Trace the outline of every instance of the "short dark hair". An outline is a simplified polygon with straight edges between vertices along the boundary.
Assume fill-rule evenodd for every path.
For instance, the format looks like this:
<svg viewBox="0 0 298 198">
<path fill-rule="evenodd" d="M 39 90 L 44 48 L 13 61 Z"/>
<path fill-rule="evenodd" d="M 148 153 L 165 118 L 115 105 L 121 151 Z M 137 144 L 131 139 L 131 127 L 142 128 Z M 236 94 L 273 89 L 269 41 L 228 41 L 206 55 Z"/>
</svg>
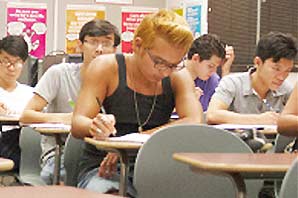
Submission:
<svg viewBox="0 0 298 198">
<path fill-rule="evenodd" d="M 281 58 L 285 58 L 290 60 L 294 60 L 297 54 L 297 43 L 296 45 L 297 40 L 290 34 L 287 34 L 279 32 L 270 32 L 259 40 L 256 50 L 256 56 L 260 57 L 263 62 L 269 58 L 273 58 L 273 62 L 278 62 Z"/>
<path fill-rule="evenodd" d="M 192 44 L 189 50 L 187 55 L 188 59 L 191 59 L 194 54 L 199 54 L 200 58 L 201 61 L 206 60 L 208 60 L 214 55 L 221 58 L 222 59 L 224 59 L 226 54 L 225 49 L 223 42 L 221 42 L 218 36 L 214 34 L 205 34 L 195 39 Z"/>
<path fill-rule="evenodd" d="M 28 56 L 28 46 L 26 42 L 22 36 L 10 35 L 5 37 L 0 41 L 0 52 L 3 51 L 4 51 L 10 55 L 15 56 L 20 58 L 25 62 Z"/>
<path fill-rule="evenodd" d="M 120 35 L 117 27 L 110 23 L 109 21 L 105 20 L 98 19 L 94 19 L 90 21 L 83 25 L 79 34 L 79 40 L 83 43 L 86 36 L 96 37 L 99 36 L 105 36 L 113 33 L 114 35 L 114 47 L 118 46 L 120 43 Z"/>
</svg>

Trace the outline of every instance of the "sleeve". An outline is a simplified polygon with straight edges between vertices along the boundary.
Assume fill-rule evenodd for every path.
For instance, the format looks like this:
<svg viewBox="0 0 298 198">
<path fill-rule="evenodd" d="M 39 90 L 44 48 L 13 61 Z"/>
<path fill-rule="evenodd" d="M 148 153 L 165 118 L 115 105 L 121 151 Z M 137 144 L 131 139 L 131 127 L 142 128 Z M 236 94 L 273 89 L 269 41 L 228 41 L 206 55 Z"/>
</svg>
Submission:
<svg viewBox="0 0 298 198">
<path fill-rule="evenodd" d="M 60 79 L 62 70 L 58 67 L 62 67 L 62 65 L 58 64 L 60 65 L 55 65 L 51 67 L 46 71 L 38 82 L 33 92 L 39 95 L 46 100 L 49 104 L 53 101 L 57 94 L 60 87 Z"/>
<path fill-rule="evenodd" d="M 230 106 L 234 99 L 236 94 L 236 87 L 233 81 L 233 80 L 230 75 L 228 76 L 224 76 L 219 82 L 218 86 L 215 90 L 215 92 L 212 97 L 213 99 L 213 97 L 219 100 L 220 100 L 229 106 Z"/>
</svg>

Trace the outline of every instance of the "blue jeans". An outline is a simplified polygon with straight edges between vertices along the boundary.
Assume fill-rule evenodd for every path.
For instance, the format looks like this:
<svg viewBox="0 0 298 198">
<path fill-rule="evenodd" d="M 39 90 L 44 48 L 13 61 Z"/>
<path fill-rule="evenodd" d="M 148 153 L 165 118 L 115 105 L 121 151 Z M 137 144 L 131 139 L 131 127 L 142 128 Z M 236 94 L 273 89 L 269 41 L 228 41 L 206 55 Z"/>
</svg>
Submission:
<svg viewBox="0 0 298 198">
<path fill-rule="evenodd" d="M 113 176 L 112 178 L 108 179 L 98 176 L 98 168 L 95 168 L 84 175 L 82 179 L 79 181 L 78 186 L 80 188 L 82 188 L 101 193 L 106 193 L 110 191 L 119 190 L 119 182 L 120 176 L 118 173 Z M 128 181 L 127 192 L 131 195 L 135 195 L 135 191 L 130 181 Z"/>
<path fill-rule="evenodd" d="M 42 179 L 47 185 L 51 185 L 53 182 L 53 176 L 55 164 L 55 157 L 51 157 L 53 158 L 48 159 L 45 164 L 40 173 L 40 175 Z M 62 155 L 61 158 L 60 175 L 60 181 L 64 181 L 66 173 L 64 165 L 64 155 Z"/>
</svg>

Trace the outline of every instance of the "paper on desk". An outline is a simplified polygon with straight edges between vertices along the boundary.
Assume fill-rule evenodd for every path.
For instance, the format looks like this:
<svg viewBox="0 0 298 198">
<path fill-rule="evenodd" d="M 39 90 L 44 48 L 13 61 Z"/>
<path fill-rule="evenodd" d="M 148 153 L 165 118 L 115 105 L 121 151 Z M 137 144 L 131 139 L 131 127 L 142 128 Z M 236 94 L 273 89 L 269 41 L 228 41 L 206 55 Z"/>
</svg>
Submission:
<svg viewBox="0 0 298 198">
<path fill-rule="evenodd" d="M 0 116 L 4 117 L 13 118 L 20 118 L 20 114 L 0 114 Z"/>
<path fill-rule="evenodd" d="M 110 137 L 109 140 L 112 141 L 119 141 L 132 142 L 145 143 L 150 137 L 150 135 L 148 134 L 132 133 L 131 134 L 123 135 L 125 136 L 115 137 Z"/>
<path fill-rule="evenodd" d="M 71 127 L 72 126 L 61 123 L 37 123 L 35 124 L 30 124 L 26 125 L 26 124 L 23 126 L 28 126 L 34 128 L 53 128 L 58 129 L 69 130 L 70 132 Z"/>
<path fill-rule="evenodd" d="M 219 125 L 212 125 L 213 127 L 223 129 L 229 130 L 230 128 L 230 130 L 237 129 L 250 129 L 267 130 L 275 130 L 275 131 L 277 130 L 277 126 L 275 125 L 253 125 L 231 124 L 221 124 Z"/>
</svg>

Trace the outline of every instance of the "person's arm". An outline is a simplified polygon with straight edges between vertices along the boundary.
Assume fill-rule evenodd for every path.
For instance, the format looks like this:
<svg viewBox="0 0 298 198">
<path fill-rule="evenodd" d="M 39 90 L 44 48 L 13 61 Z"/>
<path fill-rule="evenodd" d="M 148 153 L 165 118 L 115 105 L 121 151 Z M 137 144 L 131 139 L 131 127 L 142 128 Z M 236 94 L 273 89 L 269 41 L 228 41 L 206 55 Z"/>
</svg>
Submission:
<svg viewBox="0 0 298 198">
<path fill-rule="evenodd" d="M 294 88 L 290 97 L 284 109 L 283 110 L 281 115 L 278 120 L 278 132 L 284 135 L 290 136 L 294 136 L 298 137 L 298 84 L 296 84 L 295 88 Z"/>
<path fill-rule="evenodd" d="M 226 123 L 243 124 L 276 124 L 277 119 L 278 117 L 278 113 L 273 112 L 269 111 L 261 114 L 242 114 L 233 112 L 228 110 L 229 106 L 221 100 L 216 98 L 212 98 L 207 111 L 207 123 L 210 124 L 222 124 Z"/>
<path fill-rule="evenodd" d="M 115 123 L 115 118 L 110 113 L 109 115 L 98 113 L 102 105 L 97 102 L 99 101 L 102 103 L 107 95 L 110 81 L 115 80 L 114 76 L 118 73 L 112 68 L 115 63 L 115 55 L 104 55 L 106 56 L 101 56 L 93 60 L 90 64 L 85 74 L 78 97 L 75 107 L 72 119 L 72 123 L 71 132 L 74 137 L 79 138 L 90 137 L 94 137 L 98 139 L 103 139 L 108 136 L 115 131 L 114 125 Z"/>
<path fill-rule="evenodd" d="M 230 111 L 229 108 L 232 103 L 232 101 L 236 98 L 236 94 L 238 90 L 236 84 L 241 82 L 236 80 L 234 76 L 225 76 L 220 82 L 213 96 L 212 97 L 208 107 L 206 119 L 208 124 L 222 124 L 226 123 L 245 124 L 276 124 L 278 116 L 278 114 L 274 112 L 267 112 L 260 114 L 243 114 Z"/>
<path fill-rule="evenodd" d="M 46 113 L 42 112 L 44 108 L 47 104 L 47 101 L 39 95 L 35 93 L 25 108 L 20 118 L 20 122 L 25 123 L 41 123 L 45 122 L 60 123 L 70 124 L 72 113 Z"/>
<path fill-rule="evenodd" d="M 222 67 L 221 70 L 222 68 L 222 73 L 221 75 L 222 77 L 229 74 L 230 72 L 231 67 L 233 62 L 235 58 L 235 55 L 233 46 L 229 46 L 227 45 L 225 49 L 226 50 L 226 54 L 225 61 L 221 67 Z"/>
</svg>

